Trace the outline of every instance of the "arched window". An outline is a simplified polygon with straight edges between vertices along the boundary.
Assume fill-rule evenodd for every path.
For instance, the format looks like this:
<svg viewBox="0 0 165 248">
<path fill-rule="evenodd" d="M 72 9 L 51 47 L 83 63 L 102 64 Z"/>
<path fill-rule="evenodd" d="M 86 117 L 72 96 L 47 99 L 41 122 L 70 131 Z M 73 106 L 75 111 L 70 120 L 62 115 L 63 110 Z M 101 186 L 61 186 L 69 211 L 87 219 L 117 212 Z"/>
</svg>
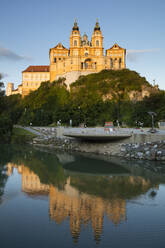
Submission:
<svg viewBox="0 0 165 248">
<path fill-rule="evenodd" d="M 99 46 L 99 40 L 96 40 L 96 46 Z"/>
<path fill-rule="evenodd" d="M 81 62 L 81 69 L 83 69 L 83 62 Z"/>
<path fill-rule="evenodd" d="M 77 46 L 77 40 L 74 40 L 74 46 Z"/>
</svg>

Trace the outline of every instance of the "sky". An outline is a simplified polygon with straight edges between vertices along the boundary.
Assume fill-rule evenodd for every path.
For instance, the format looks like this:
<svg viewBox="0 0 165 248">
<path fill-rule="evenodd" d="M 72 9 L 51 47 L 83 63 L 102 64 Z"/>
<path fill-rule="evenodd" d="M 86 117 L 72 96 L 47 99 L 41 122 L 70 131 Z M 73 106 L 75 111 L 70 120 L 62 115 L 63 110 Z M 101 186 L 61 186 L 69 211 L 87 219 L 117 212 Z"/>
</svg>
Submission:
<svg viewBox="0 0 165 248">
<path fill-rule="evenodd" d="M 49 49 L 55 46 L 60 42 L 69 49 L 69 39 L 75 18 L 77 18 L 80 31 L 82 36 L 86 32 L 90 41 L 96 20 L 98 18 L 104 39 L 104 49 L 110 48 L 116 42 L 122 47 L 127 50 L 126 66 L 128 69 L 137 71 L 141 76 L 145 77 L 152 85 L 154 81 L 159 85 L 159 89 L 165 89 L 165 0 L 73 0 L 0 0 L 0 71 L 3 75 L 3 81 L 6 86 L 8 82 L 13 82 L 16 89 L 22 80 L 22 71 L 26 69 L 29 65 L 49 65 Z"/>
</svg>

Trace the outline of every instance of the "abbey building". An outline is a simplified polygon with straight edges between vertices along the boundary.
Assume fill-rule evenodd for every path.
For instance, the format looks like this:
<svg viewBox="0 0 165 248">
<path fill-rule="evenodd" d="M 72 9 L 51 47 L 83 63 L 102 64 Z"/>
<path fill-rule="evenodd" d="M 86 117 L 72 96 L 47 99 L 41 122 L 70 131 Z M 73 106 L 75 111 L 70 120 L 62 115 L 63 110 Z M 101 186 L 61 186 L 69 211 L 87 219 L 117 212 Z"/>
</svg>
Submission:
<svg viewBox="0 0 165 248">
<path fill-rule="evenodd" d="M 20 94 L 23 96 L 28 95 L 30 91 L 35 90 L 40 86 L 41 82 L 46 81 L 52 82 L 57 79 L 61 77 L 65 77 L 66 79 L 65 83 L 67 84 L 68 90 L 70 84 L 76 80 L 77 80 L 79 76 L 88 74 L 98 72 L 104 69 L 108 69 L 117 70 L 122 69 L 126 67 L 125 59 L 126 53 L 126 49 L 122 48 L 116 43 L 111 47 L 104 52 L 103 43 L 103 37 L 101 29 L 99 25 L 98 21 L 96 21 L 91 40 L 88 40 L 86 33 L 82 37 L 80 33 L 77 21 L 75 21 L 72 30 L 70 37 L 70 48 L 68 49 L 66 48 L 60 43 L 56 46 L 50 49 L 49 54 L 49 58 L 50 64 L 46 66 L 30 66 L 22 72 L 22 84 L 18 86 L 18 89 L 14 90 L 14 86 L 12 83 L 8 83 L 7 90 L 7 95 L 16 94 Z"/>
</svg>

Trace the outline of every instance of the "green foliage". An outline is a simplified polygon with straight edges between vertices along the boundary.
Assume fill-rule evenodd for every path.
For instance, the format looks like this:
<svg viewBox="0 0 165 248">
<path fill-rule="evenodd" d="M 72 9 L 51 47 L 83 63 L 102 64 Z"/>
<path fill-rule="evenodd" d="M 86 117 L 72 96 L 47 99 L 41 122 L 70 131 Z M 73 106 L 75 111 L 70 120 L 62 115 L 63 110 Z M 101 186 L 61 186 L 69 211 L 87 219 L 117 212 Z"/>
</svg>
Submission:
<svg viewBox="0 0 165 248">
<path fill-rule="evenodd" d="M 124 70 L 104 70 L 98 73 L 90 74 L 86 76 L 82 76 L 70 87 L 74 88 L 76 86 L 81 86 L 81 87 L 85 85 L 86 88 L 92 88 L 96 90 L 94 91 L 99 91 L 100 94 L 105 94 L 110 92 L 114 90 L 115 91 L 120 91 L 129 92 L 134 90 L 137 91 L 141 91 L 141 87 L 143 86 L 147 86 L 151 87 L 144 77 L 141 77 L 137 72 L 126 69 L 122 69 Z"/>
<path fill-rule="evenodd" d="M 22 107 L 20 103 L 21 98 L 19 95 L 15 95 L 8 97 L 4 95 L 4 91 L 3 89 L 4 85 L 1 81 L 0 83 L 0 143 L 6 143 L 10 142 L 11 135 L 12 131 L 13 124 L 17 123 L 17 122 L 20 117 L 22 113 Z M 1 76 L 0 74 L 0 78 L 1 80 Z"/>
<path fill-rule="evenodd" d="M 155 185 L 150 182 L 144 187 L 142 179 L 139 177 L 132 179 L 134 180 L 132 183 L 129 176 L 117 176 L 109 177 L 103 176 L 105 177 L 94 176 L 92 177 L 88 175 L 79 175 L 78 177 L 73 175 L 71 178 L 71 185 L 76 188 L 81 192 L 90 194 L 113 200 L 114 199 L 118 198 L 119 199 L 131 199 L 145 193 L 151 188 Z"/>
<path fill-rule="evenodd" d="M 28 131 L 21 128 L 13 128 L 11 139 L 11 143 L 14 144 L 27 144 L 31 142 L 34 137 L 36 137 L 36 135 L 31 133 L 31 132 Z"/>
<path fill-rule="evenodd" d="M 131 101 L 129 95 L 131 93 L 137 95 L 145 88 L 150 89 L 152 93 L 154 91 L 153 87 L 147 82 L 145 78 L 140 76 L 137 72 L 126 69 L 122 70 L 104 70 L 98 73 L 90 74 L 86 76 L 80 76 L 78 80 L 71 85 L 70 91 L 67 90 L 65 83 L 65 78 L 60 78 L 53 82 L 43 82 L 39 88 L 23 98 L 18 95 L 6 97 L 2 90 L 0 105 L 0 119 L 2 114 L 13 124 L 29 125 L 30 124 L 38 126 L 47 126 L 58 122 L 56 121 L 61 120 L 62 125 L 69 125 L 70 118 L 72 120 L 73 126 L 77 126 L 81 123 L 84 123 L 88 126 L 104 125 L 105 121 L 112 121 L 116 123 L 117 119 L 120 123 L 124 123 L 129 126 L 134 126 L 137 121 L 143 122 L 145 126 L 151 126 L 151 117 L 146 113 L 149 111 L 153 111 L 157 113 L 156 121 L 161 119 L 165 119 L 165 111 L 164 107 L 165 101 L 165 95 L 164 91 L 157 91 L 149 96 L 138 102 L 136 98 Z"/>
<path fill-rule="evenodd" d="M 36 150 L 31 147 L 27 147 L 27 146 L 23 147 L 19 147 L 16 146 L 12 149 L 11 147 L 12 153 L 11 159 L 13 163 L 18 164 L 22 164 L 27 167 L 32 171 L 39 176 L 40 180 L 40 182 L 44 184 L 48 184 L 56 186 L 58 186 L 58 188 L 63 189 L 67 179 L 67 177 L 64 172 L 64 170 L 58 159 L 55 155 L 49 153 L 45 153 L 38 150 Z"/>
<path fill-rule="evenodd" d="M 0 116 L 0 143 L 8 143 L 10 140 L 12 129 L 12 123 L 11 119 L 6 115 L 2 114 Z"/>
<path fill-rule="evenodd" d="M 52 83 L 48 82 L 43 82 L 39 88 L 35 91 L 32 92 L 22 100 L 22 105 L 24 109 L 23 113 L 20 119 L 19 123 L 26 125 L 29 125 L 30 121 L 34 125 L 40 125 L 44 126 L 48 125 L 57 120 L 59 120 L 57 118 L 61 117 L 61 111 L 64 110 L 64 112 L 66 107 L 69 103 L 69 92 L 68 92 L 64 83 L 64 79 L 60 79 Z"/>
<path fill-rule="evenodd" d="M 7 113 L 13 124 L 16 124 L 21 116 L 23 111 L 23 108 L 21 100 L 21 95 L 17 94 L 18 95 L 5 96 L 4 103 L 3 113 Z"/>
<path fill-rule="evenodd" d="M 135 104 L 134 105 L 134 109 L 132 113 L 132 120 L 136 121 L 135 120 L 144 122 L 144 126 L 151 126 L 151 116 L 149 116 L 148 112 L 151 111 L 155 112 L 157 114 L 155 118 L 155 122 L 157 122 L 160 120 L 165 120 L 165 92 L 163 91 L 159 91 L 158 93 L 152 94 L 148 97 L 146 97 L 142 100 L 144 101 L 140 101 Z"/>
</svg>

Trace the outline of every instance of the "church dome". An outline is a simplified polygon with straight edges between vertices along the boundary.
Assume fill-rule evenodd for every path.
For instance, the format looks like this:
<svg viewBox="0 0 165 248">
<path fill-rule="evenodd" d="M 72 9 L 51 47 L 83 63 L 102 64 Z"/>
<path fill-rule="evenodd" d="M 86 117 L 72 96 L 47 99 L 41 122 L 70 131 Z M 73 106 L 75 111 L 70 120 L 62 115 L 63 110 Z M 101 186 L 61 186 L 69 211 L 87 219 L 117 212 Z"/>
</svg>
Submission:
<svg viewBox="0 0 165 248">
<path fill-rule="evenodd" d="M 76 18 L 74 24 L 74 25 L 72 29 L 74 31 L 79 31 L 79 27 L 78 26 Z"/>
<path fill-rule="evenodd" d="M 98 20 L 96 20 L 96 25 L 95 23 L 94 31 L 100 31 L 100 28 Z"/>
</svg>

